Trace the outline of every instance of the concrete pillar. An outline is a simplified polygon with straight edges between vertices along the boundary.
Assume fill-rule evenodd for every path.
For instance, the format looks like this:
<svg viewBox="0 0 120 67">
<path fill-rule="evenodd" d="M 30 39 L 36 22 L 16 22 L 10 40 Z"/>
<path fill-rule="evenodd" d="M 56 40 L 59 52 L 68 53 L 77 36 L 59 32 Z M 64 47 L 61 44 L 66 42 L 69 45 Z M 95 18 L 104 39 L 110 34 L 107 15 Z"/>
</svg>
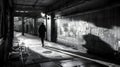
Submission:
<svg viewBox="0 0 120 67">
<path fill-rule="evenodd" d="M 24 35 L 24 17 L 22 17 L 22 35 Z"/>
<path fill-rule="evenodd" d="M 12 6 L 9 10 L 9 14 L 8 12 L 9 16 L 9 20 L 11 21 L 8 21 L 8 48 L 11 52 L 13 44 L 14 31 L 14 18 L 13 14 L 14 10 Z"/>
<path fill-rule="evenodd" d="M 36 22 L 37 18 L 35 16 L 34 19 L 34 35 L 37 35 L 37 23 Z"/>
<path fill-rule="evenodd" d="M 56 42 L 57 40 L 57 26 L 55 22 L 55 21 L 54 17 L 55 19 L 55 14 L 53 12 L 51 15 L 51 40 L 52 42 Z"/>
<path fill-rule="evenodd" d="M 47 31 L 47 40 L 50 41 L 51 41 L 51 16 L 48 15 L 47 18 L 47 23 L 46 27 Z"/>
<path fill-rule="evenodd" d="M 46 27 L 46 40 L 48 40 L 48 37 L 47 32 L 48 34 L 47 25 L 48 27 L 47 22 L 47 15 L 45 13 L 45 17 Z"/>
<path fill-rule="evenodd" d="M 10 1 L 5 0 L 1 0 L 0 3 L 1 1 L 0 5 L 1 3 L 0 7 L 1 5 L 1 14 L 2 12 L 1 17 L 1 19 L 2 23 L 1 21 L 2 27 L 2 33 L 0 34 L 4 35 L 2 37 L 3 39 L 1 43 L 2 44 L 0 50 L 0 59 L 1 65 L 0 66 L 5 67 L 7 66 L 6 63 L 7 65 L 9 53 L 13 43 L 12 44 L 13 34 L 13 12 L 12 5 L 11 6 L 9 5 L 13 3 L 8 2 Z"/>
<path fill-rule="evenodd" d="M 4 39 L 1 41 L 0 56 L 0 62 L 1 62 L 0 66 L 2 66 L 3 67 L 5 62 L 7 61 L 7 53 L 9 53 L 5 51 L 7 51 L 6 48 L 8 47 L 6 47 L 8 44 L 7 40 L 6 42 L 7 38 L 8 27 L 7 18 L 7 9 L 6 11 L 7 5 L 5 5 L 5 1 L 7 0 L 2 0 L 0 1 L 1 11 L 1 22 L 2 20 L 1 25 L 1 35 L 3 36 L 0 36 Z M 3 45 L 2 46 L 2 44 L 3 44 Z"/>
<path fill-rule="evenodd" d="M 13 13 L 14 11 L 13 7 L 11 7 L 10 14 L 10 32 L 12 39 L 14 36 L 14 17 Z"/>
</svg>

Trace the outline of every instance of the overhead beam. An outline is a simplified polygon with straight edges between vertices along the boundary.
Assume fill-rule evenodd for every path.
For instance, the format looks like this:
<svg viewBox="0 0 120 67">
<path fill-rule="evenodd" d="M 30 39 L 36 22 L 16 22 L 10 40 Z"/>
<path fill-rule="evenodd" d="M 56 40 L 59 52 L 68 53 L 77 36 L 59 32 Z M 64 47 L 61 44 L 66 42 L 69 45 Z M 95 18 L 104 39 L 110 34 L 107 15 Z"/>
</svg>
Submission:
<svg viewBox="0 0 120 67">
<path fill-rule="evenodd" d="M 28 17 L 41 17 L 40 13 L 21 13 L 17 12 L 19 13 L 15 12 L 14 15 L 14 16 L 18 16 L 23 17 L 21 16 Z"/>
<path fill-rule="evenodd" d="M 28 6 L 35 7 L 39 7 L 43 8 L 44 6 L 37 5 L 33 4 L 13 4 L 16 6 Z"/>
<path fill-rule="evenodd" d="M 15 10 L 24 11 L 37 11 L 35 12 L 39 11 L 37 12 L 42 11 L 45 9 L 43 8 L 33 8 L 23 7 L 25 8 L 21 7 L 16 7 Z"/>
<path fill-rule="evenodd" d="M 29 4 L 14 4 L 15 6 L 15 10 L 19 10 L 28 11 L 44 11 L 45 9 L 45 7 L 37 5 Z"/>
</svg>

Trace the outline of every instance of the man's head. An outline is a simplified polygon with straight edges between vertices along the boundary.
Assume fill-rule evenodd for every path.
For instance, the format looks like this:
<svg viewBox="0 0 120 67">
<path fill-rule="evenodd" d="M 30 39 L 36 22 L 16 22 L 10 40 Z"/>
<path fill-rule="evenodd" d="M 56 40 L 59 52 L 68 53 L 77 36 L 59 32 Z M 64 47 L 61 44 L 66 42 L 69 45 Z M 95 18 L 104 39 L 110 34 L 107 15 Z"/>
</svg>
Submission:
<svg viewBox="0 0 120 67">
<path fill-rule="evenodd" d="M 41 24 L 44 25 L 44 23 Z"/>
</svg>

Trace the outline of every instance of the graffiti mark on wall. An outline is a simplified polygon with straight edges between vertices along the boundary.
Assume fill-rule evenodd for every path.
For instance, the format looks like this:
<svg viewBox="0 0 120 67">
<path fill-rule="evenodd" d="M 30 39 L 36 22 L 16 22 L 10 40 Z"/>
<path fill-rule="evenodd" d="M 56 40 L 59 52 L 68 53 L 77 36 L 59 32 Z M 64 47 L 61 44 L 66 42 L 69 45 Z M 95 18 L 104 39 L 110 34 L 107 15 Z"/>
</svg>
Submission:
<svg viewBox="0 0 120 67">
<path fill-rule="evenodd" d="M 117 36 L 115 32 L 119 32 L 117 31 L 119 30 L 115 31 L 116 29 L 115 28 L 111 29 L 104 28 L 95 26 L 94 24 L 90 23 L 89 23 L 86 21 L 81 20 L 77 21 L 69 19 L 58 19 L 59 22 L 56 23 L 60 24 L 58 26 L 58 39 L 62 39 L 66 40 L 70 42 L 72 39 L 73 42 L 71 43 L 77 43 L 77 45 L 84 44 L 85 42 L 82 36 L 85 35 L 89 34 L 89 33 L 99 37 L 102 38 L 100 39 L 111 45 L 112 48 L 113 46 L 113 49 L 116 49 L 117 45 L 117 42 L 116 44 L 118 37 L 117 39 L 118 35 L 117 33 Z"/>
</svg>

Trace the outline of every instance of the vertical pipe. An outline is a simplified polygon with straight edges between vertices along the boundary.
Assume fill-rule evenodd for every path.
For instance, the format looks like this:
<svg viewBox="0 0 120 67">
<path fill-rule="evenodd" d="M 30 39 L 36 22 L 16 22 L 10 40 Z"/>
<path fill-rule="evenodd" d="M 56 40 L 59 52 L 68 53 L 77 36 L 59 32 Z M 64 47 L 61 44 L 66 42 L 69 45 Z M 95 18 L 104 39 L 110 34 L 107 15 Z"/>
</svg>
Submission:
<svg viewBox="0 0 120 67">
<path fill-rule="evenodd" d="M 24 37 L 24 17 L 22 15 L 22 34 Z"/>
</svg>

